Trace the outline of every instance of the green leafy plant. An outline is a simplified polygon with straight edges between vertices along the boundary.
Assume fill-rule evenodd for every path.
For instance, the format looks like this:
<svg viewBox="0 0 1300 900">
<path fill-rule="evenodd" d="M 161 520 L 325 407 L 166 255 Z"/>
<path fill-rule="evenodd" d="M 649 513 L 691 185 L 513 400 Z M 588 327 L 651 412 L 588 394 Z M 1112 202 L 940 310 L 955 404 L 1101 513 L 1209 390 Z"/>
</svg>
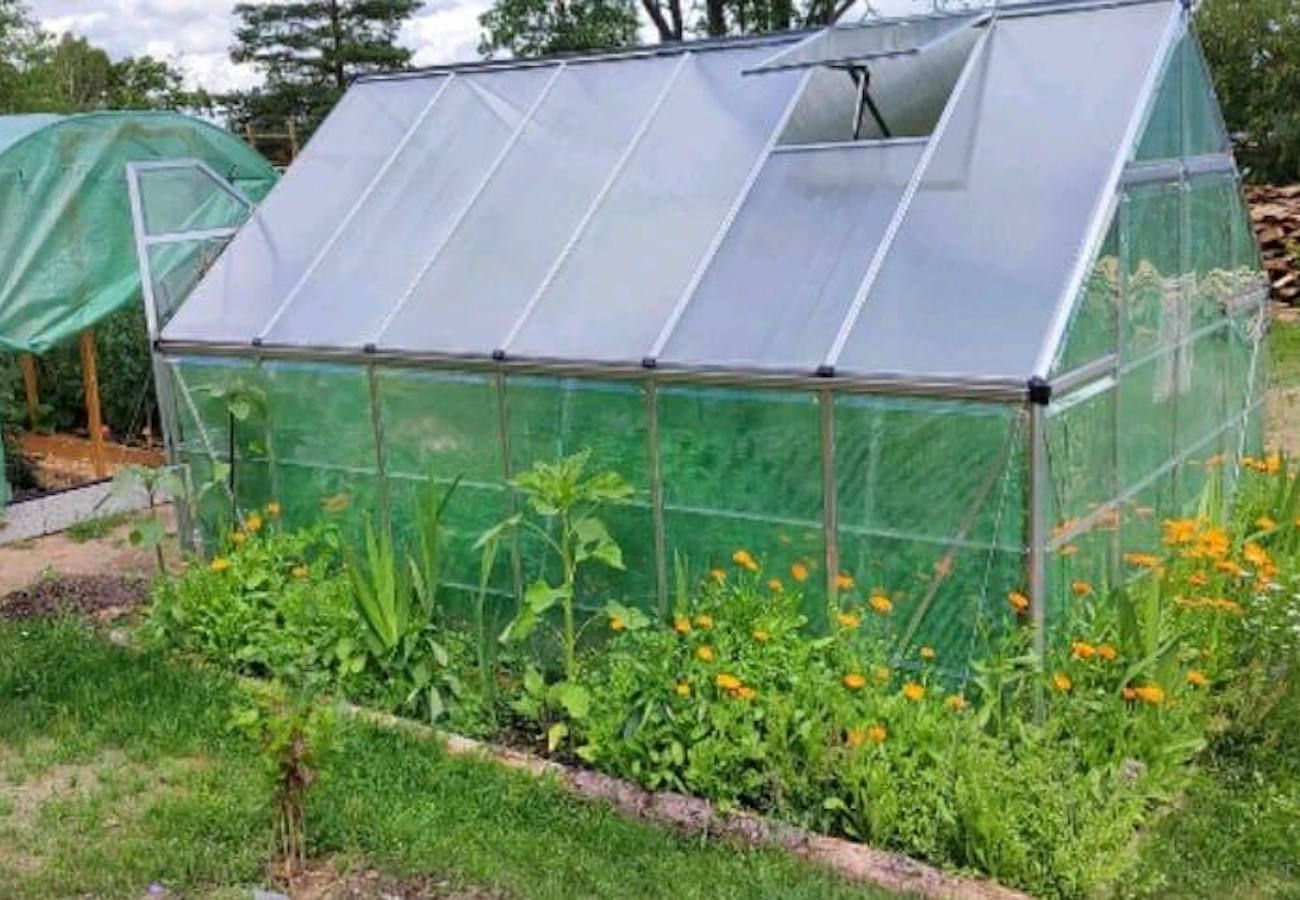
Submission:
<svg viewBox="0 0 1300 900">
<path fill-rule="evenodd" d="M 167 467 L 152 468 L 138 465 L 132 465 L 119 470 L 114 477 L 110 491 L 101 503 L 110 498 L 131 498 L 141 491 L 147 496 L 148 511 L 147 516 L 134 520 L 128 538 L 132 545 L 152 549 L 159 574 L 165 575 L 167 570 L 163 547 L 166 537 L 166 525 L 161 517 L 159 509 L 160 504 L 183 498 L 185 494 L 184 481 L 175 469 Z"/>
</svg>

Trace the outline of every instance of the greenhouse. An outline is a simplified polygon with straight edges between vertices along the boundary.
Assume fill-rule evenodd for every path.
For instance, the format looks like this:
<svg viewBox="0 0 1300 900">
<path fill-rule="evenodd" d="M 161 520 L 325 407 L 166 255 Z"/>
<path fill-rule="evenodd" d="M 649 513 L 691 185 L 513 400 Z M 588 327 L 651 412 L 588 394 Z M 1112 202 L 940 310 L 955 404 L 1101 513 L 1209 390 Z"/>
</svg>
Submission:
<svg viewBox="0 0 1300 900">
<path fill-rule="evenodd" d="M 161 331 L 172 450 L 207 491 L 202 516 L 210 538 L 229 514 L 275 498 L 292 524 L 335 514 L 353 526 L 369 517 L 409 528 L 415 488 L 428 481 L 459 484 L 448 506 L 451 583 L 468 592 L 479 580 L 475 538 L 518 504 L 508 480 L 532 464 L 589 448 L 594 466 L 621 472 L 639 493 L 609 518 L 628 566 L 584 587 L 593 607 L 614 598 L 666 611 L 679 569 L 697 578 L 744 547 L 788 585 L 797 570 L 814 622 L 837 591 L 883 589 L 894 599 L 903 643 L 940 646 L 947 660 L 967 658 L 982 627 L 1010 615 L 1009 593 L 1025 593 L 1041 636 L 1072 595 L 1105 590 L 1133 573 L 1125 557 L 1158 544 L 1161 519 L 1227 501 L 1240 451 L 1256 446 L 1264 362 L 1265 290 L 1227 136 L 1187 10 L 1174 1 L 1036 3 L 718 42 L 698 42 L 555 60 L 486 62 L 362 80 L 351 89 L 300 157 Z M 526 540 L 500 559 L 489 586 L 507 613 L 538 563 Z"/>
<path fill-rule="evenodd" d="M 169 112 L 102 112 L 67 116 L 41 114 L 0 117 L 0 353 L 42 354 L 73 339 L 123 306 L 140 303 L 141 291 L 125 171 L 130 162 L 184 158 L 200 162 L 254 202 L 267 194 L 278 175 L 263 158 L 229 133 L 200 120 Z M 189 216 L 196 208 L 196 190 L 174 179 L 165 199 L 160 191 L 154 201 Z M 0 507 L 8 491 L 0 477 Z"/>
</svg>

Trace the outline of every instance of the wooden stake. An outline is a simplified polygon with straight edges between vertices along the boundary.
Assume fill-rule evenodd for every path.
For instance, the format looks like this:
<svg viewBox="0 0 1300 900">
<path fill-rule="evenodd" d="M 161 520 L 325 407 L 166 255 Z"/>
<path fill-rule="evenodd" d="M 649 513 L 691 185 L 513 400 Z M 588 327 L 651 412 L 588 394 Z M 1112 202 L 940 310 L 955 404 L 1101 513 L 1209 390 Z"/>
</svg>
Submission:
<svg viewBox="0 0 1300 900">
<path fill-rule="evenodd" d="M 24 385 L 30 425 L 32 431 L 36 431 L 39 409 L 39 399 L 37 375 L 34 357 L 28 353 L 21 353 L 19 359 Z"/>
<path fill-rule="evenodd" d="M 104 445 L 102 416 L 97 368 L 97 358 L 93 330 L 87 328 L 80 336 L 80 345 L 87 415 L 96 478 L 105 478 L 107 474 Z"/>
</svg>

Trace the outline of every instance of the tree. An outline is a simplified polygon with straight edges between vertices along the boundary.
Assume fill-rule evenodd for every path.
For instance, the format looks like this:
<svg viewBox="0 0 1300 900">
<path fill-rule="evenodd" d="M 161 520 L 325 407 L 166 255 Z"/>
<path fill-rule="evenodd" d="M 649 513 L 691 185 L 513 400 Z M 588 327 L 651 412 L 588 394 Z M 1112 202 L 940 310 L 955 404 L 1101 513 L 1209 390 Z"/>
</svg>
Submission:
<svg viewBox="0 0 1300 900">
<path fill-rule="evenodd" d="M 301 0 L 297 2 L 237 3 L 234 11 L 240 22 L 231 56 L 234 62 L 254 64 L 264 75 L 263 87 L 225 98 L 235 125 L 252 124 L 261 128 L 282 128 L 287 118 L 294 120 L 304 134 L 313 130 L 346 89 L 350 81 L 358 75 L 402 69 L 410 64 L 411 51 L 396 44 L 401 25 L 421 6 L 421 0 Z"/>
<path fill-rule="evenodd" d="M 1238 157 L 1249 167 L 1251 179 L 1285 182 L 1300 180 L 1300 56 L 1300 0 L 1208 0 L 1199 10 L 1196 23 L 1213 76 L 1228 128 L 1238 139 Z"/>
</svg>

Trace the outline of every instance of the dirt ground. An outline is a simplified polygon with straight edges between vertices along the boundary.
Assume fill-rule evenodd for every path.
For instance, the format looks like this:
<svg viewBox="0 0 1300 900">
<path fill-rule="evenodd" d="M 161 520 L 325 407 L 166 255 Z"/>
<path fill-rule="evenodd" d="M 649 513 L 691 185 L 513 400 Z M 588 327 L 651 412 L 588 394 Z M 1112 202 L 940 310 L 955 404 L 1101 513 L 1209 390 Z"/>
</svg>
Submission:
<svg viewBox="0 0 1300 900">
<path fill-rule="evenodd" d="M 28 586 L 39 579 L 55 575 L 111 575 L 148 580 L 157 572 L 153 550 L 131 546 L 128 537 L 131 527 L 129 523 L 119 526 L 101 538 L 79 542 L 62 533 L 30 541 L 0 546 L 0 597 Z M 180 555 L 175 539 L 175 523 L 169 510 L 163 510 L 170 531 L 165 554 L 170 564 L 175 564 Z"/>
</svg>

